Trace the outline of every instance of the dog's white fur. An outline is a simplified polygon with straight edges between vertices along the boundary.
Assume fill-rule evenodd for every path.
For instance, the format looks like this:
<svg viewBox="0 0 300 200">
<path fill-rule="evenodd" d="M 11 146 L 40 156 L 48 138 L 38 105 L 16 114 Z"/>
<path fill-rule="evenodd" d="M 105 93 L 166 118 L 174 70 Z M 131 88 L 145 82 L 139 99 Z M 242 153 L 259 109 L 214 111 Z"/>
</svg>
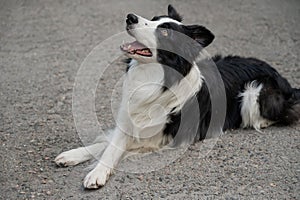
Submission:
<svg viewBox="0 0 300 200">
<path fill-rule="evenodd" d="M 238 96 L 242 97 L 241 108 L 242 123 L 241 126 L 243 128 L 252 127 L 256 129 L 259 133 L 261 128 L 265 128 L 275 123 L 262 117 L 260 111 L 259 104 L 258 100 L 260 92 L 263 88 L 263 84 L 259 84 L 258 85 L 256 81 L 255 81 L 248 83 L 245 87 L 245 91 Z"/>
</svg>

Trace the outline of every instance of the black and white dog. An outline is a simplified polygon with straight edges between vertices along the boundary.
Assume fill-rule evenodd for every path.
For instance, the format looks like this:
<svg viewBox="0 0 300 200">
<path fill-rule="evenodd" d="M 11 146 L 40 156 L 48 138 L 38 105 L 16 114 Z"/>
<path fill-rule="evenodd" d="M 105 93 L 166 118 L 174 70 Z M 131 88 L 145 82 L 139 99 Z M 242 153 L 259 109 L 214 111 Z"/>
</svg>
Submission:
<svg viewBox="0 0 300 200">
<path fill-rule="evenodd" d="M 157 150 L 169 145 L 179 145 L 194 142 L 206 138 L 210 124 L 214 123 L 212 130 L 220 132 L 229 129 L 252 127 L 258 130 L 265 128 L 273 124 L 279 124 L 288 125 L 297 121 L 300 116 L 300 90 L 291 87 L 287 80 L 279 75 L 277 71 L 266 63 L 254 58 L 244 58 L 237 56 L 230 56 L 226 57 L 216 56 L 212 59 L 223 83 L 209 80 L 214 79 L 214 73 L 205 73 L 209 70 L 208 58 L 199 56 L 205 47 L 213 41 L 214 36 L 207 28 L 197 25 L 185 25 L 181 23 L 182 18 L 170 4 L 168 10 L 168 15 L 155 16 L 151 21 L 134 14 L 128 14 L 126 21 L 126 31 L 137 41 L 121 45 L 121 50 L 129 57 L 126 76 L 123 86 L 121 103 L 117 119 L 117 125 L 113 131 L 109 133 L 107 137 L 99 137 L 94 144 L 64 152 L 57 156 L 55 160 L 56 164 L 66 166 L 75 165 L 91 159 L 95 155 L 102 155 L 97 165 L 85 178 L 83 184 L 85 188 L 98 188 L 104 185 L 119 162 L 128 152 L 144 152 Z M 224 101 L 213 107 L 212 99 L 214 95 L 221 98 L 222 91 L 214 92 L 220 89 L 219 85 L 223 85 L 224 93 Z M 222 108 L 217 107 L 223 103 L 226 109 L 223 121 L 212 120 L 212 115 L 221 112 Z"/>
</svg>

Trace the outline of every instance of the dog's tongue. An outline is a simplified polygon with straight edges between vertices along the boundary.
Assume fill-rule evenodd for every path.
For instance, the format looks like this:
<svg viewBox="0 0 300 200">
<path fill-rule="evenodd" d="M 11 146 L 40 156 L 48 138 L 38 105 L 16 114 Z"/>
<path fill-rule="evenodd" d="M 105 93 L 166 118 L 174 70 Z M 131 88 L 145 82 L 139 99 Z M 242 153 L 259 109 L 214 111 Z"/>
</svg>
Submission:
<svg viewBox="0 0 300 200">
<path fill-rule="evenodd" d="M 131 43 L 126 43 L 121 46 L 122 50 L 132 52 L 130 51 L 141 50 L 147 48 L 147 47 L 137 41 L 135 41 Z"/>
<path fill-rule="evenodd" d="M 149 48 L 148 48 L 144 45 L 138 42 L 139 41 L 135 41 L 131 43 L 126 43 L 120 46 L 121 50 L 130 54 L 136 54 L 144 56 L 152 56 L 152 53 Z"/>
</svg>

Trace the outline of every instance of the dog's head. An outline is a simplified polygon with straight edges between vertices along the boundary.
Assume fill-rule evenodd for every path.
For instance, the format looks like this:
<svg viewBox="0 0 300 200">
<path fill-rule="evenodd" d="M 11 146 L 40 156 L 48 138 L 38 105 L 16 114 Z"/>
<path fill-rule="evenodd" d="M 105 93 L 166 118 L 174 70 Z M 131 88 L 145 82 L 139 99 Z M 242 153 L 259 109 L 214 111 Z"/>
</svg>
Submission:
<svg viewBox="0 0 300 200">
<path fill-rule="evenodd" d="M 169 56 L 171 60 L 174 54 L 189 58 L 194 60 L 194 56 L 198 55 L 199 51 L 210 44 L 214 40 L 214 35 L 209 30 L 202 26 L 198 25 L 186 25 L 182 24 L 182 18 L 171 4 L 168 7 L 168 15 L 156 16 L 149 20 L 134 14 L 128 14 L 126 21 L 126 29 L 129 34 L 137 40 L 135 42 L 123 44 L 120 49 L 129 57 L 137 60 L 143 63 L 156 62 L 167 58 L 161 58 L 161 53 L 165 56 Z"/>
</svg>

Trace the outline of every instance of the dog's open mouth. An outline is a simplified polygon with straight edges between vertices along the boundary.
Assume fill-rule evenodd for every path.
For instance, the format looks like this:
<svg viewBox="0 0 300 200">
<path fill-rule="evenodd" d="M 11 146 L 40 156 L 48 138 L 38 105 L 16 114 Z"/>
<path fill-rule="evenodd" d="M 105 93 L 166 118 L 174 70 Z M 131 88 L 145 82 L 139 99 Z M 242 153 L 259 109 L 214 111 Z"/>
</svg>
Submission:
<svg viewBox="0 0 300 200">
<path fill-rule="evenodd" d="M 123 44 L 120 46 L 121 50 L 127 53 L 131 54 L 135 54 L 143 56 L 150 57 L 152 56 L 152 53 L 150 49 L 144 45 L 137 41 L 135 41 L 131 43 L 127 43 Z"/>
</svg>

